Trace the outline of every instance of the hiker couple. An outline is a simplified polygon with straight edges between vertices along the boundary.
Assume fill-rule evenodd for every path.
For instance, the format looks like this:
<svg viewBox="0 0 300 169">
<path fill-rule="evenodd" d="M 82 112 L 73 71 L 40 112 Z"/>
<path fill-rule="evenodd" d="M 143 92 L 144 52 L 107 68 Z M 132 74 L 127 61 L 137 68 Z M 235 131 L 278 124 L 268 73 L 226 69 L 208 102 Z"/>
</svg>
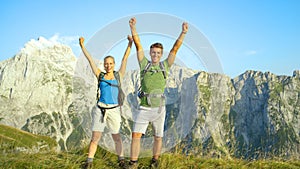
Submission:
<svg viewBox="0 0 300 169">
<path fill-rule="evenodd" d="M 160 62 L 160 60 L 163 54 L 163 47 L 161 43 L 155 43 L 150 46 L 150 52 L 151 62 L 146 58 L 136 29 L 136 19 L 131 17 L 129 24 L 132 36 L 128 35 L 128 45 L 125 51 L 119 71 L 114 71 L 115 65 L 114 57 L 110 56 L 106 56 L 104 59 L 104 65 L 105 73 L 100 70 L 96 65 L 91 56 L 86 49 L 84 45 L 84 38 L 80 36 L 79 43 L 83 52 L 89 63 L 92 70 L 99 82 L 100 97 L 98 98 L 96 106 L 93 107 L 92 114 L 92 136 L 89 148 L 88 157 L 86 162 L 84 168 L 88 168 L 92 166 L 93 159 L 102 133 L 106 126 L 110 131 L 115 144 L 115 150 L 118 156 L 118 162 L 120 167 L 125 167 L 125 158 L 124 160 L 122 141 L 119 133 L 121 122 L 120 105 L 120 94 L 119 90 L 121 86 L 120 82 L 125 73 L 128 58 L 133 41 L 136 47 L 137 53 L 137 57 L 140 67 L 141 85 L 141 89 L 139 92 L 139 97 L 141 100 L 139 109 L 137 116 L 133 119 L 134 123 L 133 127 L 130 157 L 129 168 L 137 168 L 140 149 L 140 143 L 142 135 L 145 134 L 149 122 L 153 124 L 154 136 L 153 155 L 150 166 L 154 167 L 158 167 L 158 160 L 162 147 L 162 141 L 165 117 L 166 113 L 163 93 L 166 86 L 166 79 L 169 69 L 175 60 L 176 54 L 181 45 L 188 30 L 188 24 L 184 22 L 182 25 L 182 30 L 178 38 L 174 44 L 168 56 L 164 61 Z M 163 67 L 164 71 L 162 74 L 162 68 Z"/>
</svg>

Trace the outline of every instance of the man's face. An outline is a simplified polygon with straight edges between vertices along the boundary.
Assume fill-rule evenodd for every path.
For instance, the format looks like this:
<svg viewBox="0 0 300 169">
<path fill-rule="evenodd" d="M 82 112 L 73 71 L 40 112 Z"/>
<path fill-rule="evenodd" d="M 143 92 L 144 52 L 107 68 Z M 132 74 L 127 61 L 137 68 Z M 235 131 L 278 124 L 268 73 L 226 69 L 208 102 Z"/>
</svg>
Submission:
<svg viewBox="0 0 300 169">
<path fill-rule="evenodd" d="M 162 49 L 160 48 L 154 48 L 156 47 L 150 49 L 150 54 L 152 63 L 157 64 L 155 63 L 159 63 L 162 56 Z"/>
<path fill-rule="evenodd" d="M 106 58 L 104 61 L 104 68 L 107 73 L 114 71 L 115 64 L 113 59 L 111 58 Z"/>
</svg>

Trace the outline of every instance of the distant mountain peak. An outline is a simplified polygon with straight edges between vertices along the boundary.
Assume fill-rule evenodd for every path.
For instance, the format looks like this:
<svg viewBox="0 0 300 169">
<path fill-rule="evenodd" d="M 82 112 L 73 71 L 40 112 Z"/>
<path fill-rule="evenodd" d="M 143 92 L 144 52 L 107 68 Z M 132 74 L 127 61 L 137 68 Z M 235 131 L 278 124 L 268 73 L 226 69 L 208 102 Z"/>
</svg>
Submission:
<svg viewBox="0 0 300 169">
<path fill-rule="evenodd" d="M 25 51 L 35 49 L 43 49 L 48 47 L 52 47 L 56 45 L 60 45 L 58 44 L 60 43 L 48 40 L 45 38 L 41 36 L 42 37 L 37 38 L 37 41 L 36 39 L 32 39 L 28 42 L 27 42 L 22 50 L 24 51 L 25 49 Z"/>
<path fill-rule="evenodd" d="M 70 59 L 74 61 L 76 60 L 76 58 L 70 47 L 53 40 L 49 40 L 41 36 L 36 39 L 32 39 L 25 44 L 24 46 L 15 57 L 15 59 L 20 60 L 22 56 L 23 57 L 32 58 L 43 58 L 49 60 L 47 59 L 54 61 L 70 60 Z"/>
</svg>

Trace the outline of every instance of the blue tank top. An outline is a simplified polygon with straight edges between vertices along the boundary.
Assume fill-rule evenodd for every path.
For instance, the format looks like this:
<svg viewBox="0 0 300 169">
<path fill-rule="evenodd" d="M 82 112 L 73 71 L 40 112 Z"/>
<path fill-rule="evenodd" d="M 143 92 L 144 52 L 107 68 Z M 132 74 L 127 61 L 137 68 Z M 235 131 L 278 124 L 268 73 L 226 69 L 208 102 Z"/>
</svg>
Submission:
<svg viewBox="0 0 300 169">
<path fill-rule="evenodd" d="M 112 80 L 107 80 L 103 77 L 102 79 L 103 81 L 101 81 L 99 86 L 100 88 L 100 96 L 99 101 L 106 104 L 118 104 L 118 88 L 114 86 L 110 86 L 108 83 L 104 82 L 105 81 L 106 81 L 112 84 L 116 84 L 117 85 L 118 83 L 116 79 Z"/>
</svg>

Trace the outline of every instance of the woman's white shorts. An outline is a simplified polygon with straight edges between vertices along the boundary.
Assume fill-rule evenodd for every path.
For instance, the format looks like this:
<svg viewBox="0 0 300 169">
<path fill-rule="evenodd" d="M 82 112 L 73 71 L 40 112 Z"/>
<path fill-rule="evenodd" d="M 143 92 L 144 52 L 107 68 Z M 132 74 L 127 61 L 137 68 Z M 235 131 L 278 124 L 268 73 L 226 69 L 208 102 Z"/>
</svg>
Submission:
<svg viewBox="0 0 300 169">
<path fill-rule="evenodd" d="M 120 129 L 122 119 L 121 118 L 120 111 L 120 107 L 118 107 L 110 109 L 106 109 L 105 115 L 102 123 L 102 119 L 103 117 L 100 109 L 99 106 L 101 107 L 105 107 L 107 108 L 116 106 L 118 105 L 110 105 L 99 102 L 98 104 L 93 107 L 92 112 L 92 131 L 96 131 L 103 132 L 105 127 L 107 127 L 112 134 L 118 134 Z"/>
</svg>

